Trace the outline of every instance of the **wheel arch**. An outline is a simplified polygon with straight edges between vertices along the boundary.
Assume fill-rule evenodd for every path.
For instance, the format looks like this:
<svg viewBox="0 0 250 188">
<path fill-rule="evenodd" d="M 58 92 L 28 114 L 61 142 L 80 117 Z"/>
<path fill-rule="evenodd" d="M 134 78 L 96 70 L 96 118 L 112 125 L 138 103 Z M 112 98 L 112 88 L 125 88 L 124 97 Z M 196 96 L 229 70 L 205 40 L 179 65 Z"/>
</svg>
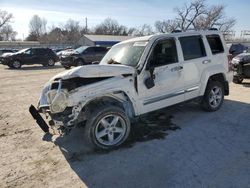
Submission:
<svg viewBox="0 0 250 188">
<path fill-rule="evenodd" d="M 84 105 L 83 110 L 84 110 L 86 114 L 91 113 L 92 110 L 98 106 L 110 104 L 110 105 L 114 105 L 119 107 L 123 109 L 126 114 L 131 120 L 134 119 L 135 115 L 135 109 L 131 100 L 128 95 L 124 92 L 123 91 L 119 91 L 117 92 L 113 92 L 113 93 L 102 96 L 96 97 L 90 100 Z"/>
<path fill-rule="evenodd" d="M 205 91 L 207 86 L 210 81 L 218 81 L 222 83 L 224 87 L 224 94 L 227 95 L 229 94 L 229 90 L 228 83 L 226 77 L 226 75 L 224 73 L 220 72 L 221 73 L 216 73 L 209 75 L 207 75 L 206 82 L 207 83 L 203 84 L 204 88 L 203 86 L 201 90 L 201 95 L 204 95 Z"/>
</svg>

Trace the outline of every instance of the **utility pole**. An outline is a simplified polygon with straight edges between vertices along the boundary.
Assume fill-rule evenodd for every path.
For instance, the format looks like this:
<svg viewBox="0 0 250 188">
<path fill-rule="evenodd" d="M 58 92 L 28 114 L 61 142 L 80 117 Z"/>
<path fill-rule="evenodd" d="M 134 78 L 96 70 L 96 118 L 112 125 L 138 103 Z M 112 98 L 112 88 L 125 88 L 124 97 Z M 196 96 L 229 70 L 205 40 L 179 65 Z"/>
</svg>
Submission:
<svg viewBox="0 0 250 188">
<path fill-rule="evenodd" d="M 88 30 L 88 20 L 86 16 L 85 18 L 85 27 L 86 33 Z"/>
</svg>

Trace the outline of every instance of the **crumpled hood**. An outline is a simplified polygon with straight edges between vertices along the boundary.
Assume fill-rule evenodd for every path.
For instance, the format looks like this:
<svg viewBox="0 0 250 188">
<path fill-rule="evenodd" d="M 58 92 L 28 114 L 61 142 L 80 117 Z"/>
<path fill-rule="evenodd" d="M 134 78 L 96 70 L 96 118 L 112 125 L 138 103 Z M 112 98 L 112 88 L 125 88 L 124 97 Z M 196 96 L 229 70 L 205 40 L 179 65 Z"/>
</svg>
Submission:
<svg viewBox="0 0 250 188">
<path fill-rule="evenodd" d="M 135 68 L 129 66 L 123 65 L 103 65 L 97 64 L 99 65 L 87 65 L 76 67 L 72 69 L 58 74 L 51 79 L 54 80 L 58 78 L 67 79 L 76 77 L 93 78 L 102 77 L 106 77 L 119 76 L 125 74 L 134 74 L 135 72 Z"/>
</svg>

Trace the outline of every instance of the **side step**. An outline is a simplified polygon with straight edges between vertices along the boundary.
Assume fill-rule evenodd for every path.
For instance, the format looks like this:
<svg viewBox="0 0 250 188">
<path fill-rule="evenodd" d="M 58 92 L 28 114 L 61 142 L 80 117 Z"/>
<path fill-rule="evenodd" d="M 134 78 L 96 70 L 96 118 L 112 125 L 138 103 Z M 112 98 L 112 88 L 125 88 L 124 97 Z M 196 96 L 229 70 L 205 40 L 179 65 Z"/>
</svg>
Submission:
<svg viewBox="0 0 250 188">
<path fill-rule="evenodd" d="M 50 132 L 49 131 L 49 127 L 42 117 L 39 113 L 37 109 L 32 105 L 29 107 L 29 111 L 32 116 L 36 121 L 36 122 L 42 130 L 46 133 Z"/>
</svg>

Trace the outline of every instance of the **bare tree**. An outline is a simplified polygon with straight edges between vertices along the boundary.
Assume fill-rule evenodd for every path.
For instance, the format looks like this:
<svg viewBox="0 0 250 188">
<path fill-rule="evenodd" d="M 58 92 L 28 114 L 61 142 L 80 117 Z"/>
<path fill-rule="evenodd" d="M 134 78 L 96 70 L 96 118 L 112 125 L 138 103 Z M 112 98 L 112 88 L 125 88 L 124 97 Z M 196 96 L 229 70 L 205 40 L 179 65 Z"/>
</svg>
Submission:
<svg viewBox="0 0 250 188">
<path fill-rule="evenodd" d="M 169 33 L 177 29 L 178 27 L 179 26 L 177 21 L 175 20 L 165 20 L 161 21 L 156 21 L 154 26 L 155 26 L 156 31 L 162 33 Z"/>
<path fill-rule="evenodd" d="M 8 24 L 6 24 L 1 28 L 0 33 L 0 38 L 4 41 L 11 41 L 15 40 L 15 38 L 17 34 L 17 32 L 13 30 L 12 26 Z"/>
<path fill-rule="evenodd" d="M 155 23 L 155 27 L 157 31 L 162 32 L 169 32 L 172 30 L 179 29 L 183 31 L 189 30 L 190 29 L 194 29 L 198 30 L 202 29 L 206 29 L 214 27 L 224 32 L 228 31 L 235 25 L 236 21 L 235 19 L 231 18 L 227 18 L 224 11 L 225 9 L 225 5 L 217 5 L 209 6 L 206 4 L 206 0 L 195 0 L 188 4 L 186 4 L 182 7 L 181 8 L 179 7 L 174 9 L 177 14 L 177 17 L 173 20 L 162 21 L 158 21 Z"/>
<path fill-rule="evenodd" d="M 154 33 L 152 28 L 151 26 L 147 24 L 142 24 L 144 25 L 140 26 L 133 31 L 132 35 L 135 36 L 143 36 L 150 35 Z"/>
<path fill-rule="evenodd" d="M 42 18 L 41 19 L 38 15 L 34 15 L 31 19 L 29 25 L 30 30 L 30 34 L 28 35 L 33 36 L 34 39 L 37 40 L 44 34 L 46 33 L 46 27 L 47 23 L 46 19 Z"/>
<path fill-rule="evenodd" d="M 79 40 L 82 35 L 81 34 L 81 28 L 78 21 L 77 21 L 70 19 L 66 22 L 66 23 L 63 29 L 62 34 L 66 37 L 66 41 L 73 42 L 75 42 Z"/>
<path fill-rule="evenodd" d="M 112 35 L 125 35 L 129 34 L 127 32 L 127 28 L 124 26 L 119 24 L 117 21 L 110 18 L 106 18 L 103 22 L 95 27 L 94 32 L 95 34 Z"/>
<path fill-rule="evenodd" d="M 0 9 L 0 28 L 7 24 L 9 24 L 13 18 L 13 15 L 12 14 L 7 12 L 8 11 L 4 11 Z"/>
<path fill-rule="evenodd" d="M 0 40 L 4 40 L 7 41 L 11 40 L 15 40 L 15 38 L 17 34 L 17 32 L 13 30 L 12 26 L 10 24 L 11 20 L 12 22 L 13 16 L 12 14 L 7 12 L 8 11 L 4 11 L 0 9 Z"/>
</svg>

